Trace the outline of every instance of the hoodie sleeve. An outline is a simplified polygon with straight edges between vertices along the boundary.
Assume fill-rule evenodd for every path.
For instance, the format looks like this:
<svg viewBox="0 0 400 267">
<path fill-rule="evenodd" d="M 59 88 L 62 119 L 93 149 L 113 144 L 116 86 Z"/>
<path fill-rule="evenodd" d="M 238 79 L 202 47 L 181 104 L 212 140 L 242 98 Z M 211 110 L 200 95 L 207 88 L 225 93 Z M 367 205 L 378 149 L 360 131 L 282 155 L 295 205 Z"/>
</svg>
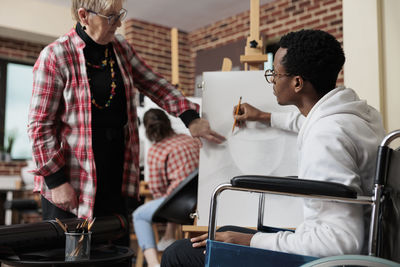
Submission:
<svg viewBox="0 0 400 267">
<path fill-rule="evenodd" d="M 284 231 L 276 233 L 258 233 L 251 239 L 251 246 L 266 249 L 291 253 L 322 257 L 346 254 L 359 254 L 363 248 L 364 234 L 363 207 L 358 205 L 316 200 L 304 200 L 304 221 L 296 229 L 295 233 Z M 325 123 L 320 122 L 309 131 L 302 145 L 299 160 L 299 178 L 335 182 L 353 186 L 359 190 L 360 180 L 358 158 L 360 152 L 346 132 L 340 125 L 331 122 Z"/>
<path fill-rule="evenodd" d="M 305 117 L 298 111 L 294 111 L 292 112 L 272 112 L 271 115 L 271 126 L 277 128 L 284 130 L 286 130 L 298 133 L 305 119 Z"/>
<path fill-rule="evenodd" d="M 363 210 L 361 206 L 357 205 L 332 203 L 333 202 L 311 201 L 307 206 L 308 212 L 315 212 L 319 210 L 319 218 L 314 217 L 306 219 L 302 224 L 298 226 L 295 232 L 283 231 L 276 233 L 256 233 L 251 240 L 250 246 L 253 247 L 296 254 L 307 255 L 318 257 L 323 257 L 346 254 L 359 254 L 363 245 L 364 222 L 363 224 Z"/>
</svg>

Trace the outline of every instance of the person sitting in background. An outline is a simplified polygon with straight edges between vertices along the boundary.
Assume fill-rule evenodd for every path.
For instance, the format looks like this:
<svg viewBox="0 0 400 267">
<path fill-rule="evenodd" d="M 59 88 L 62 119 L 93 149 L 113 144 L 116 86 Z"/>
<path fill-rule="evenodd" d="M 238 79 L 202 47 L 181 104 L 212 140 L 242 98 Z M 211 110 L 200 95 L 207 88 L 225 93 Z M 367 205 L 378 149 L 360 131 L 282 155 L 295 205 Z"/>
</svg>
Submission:
<svg viewBox="0 0 400 267">
<path fill-rule="evenodd" d="M 133 219 L 135 231 L 139 245 L 143 251 L 146 260 L 149 267 L 159 266 L 154 234 L 152 228 L 152 218 L 154 213 L 168 195 L 187 177 L 198 169 L 199 163 L 199 152 L 201 144 L 198 139 L 195 139 L 185 134 L 179 134 L 175 133 L 171 126 L 171 123 L 167 115 L 161 109 L 150 109 L 144 115 L 143 120 L 147 136 L 150 141 L 154 142 L 148 151 L 147 157 L 147 161 L 149 172 L 149 188 L 154 200 L 147 202 L 135 210 L 133 214 Z M 175 228 L 175 224 L 169 222 L 163 237 L 157 245 L 158 250 L 161 251 L 174 241 Z"/>
<path fill-rule="evenodd" d="M 378 111 L 359 98 L 354 90 L 340 86 L 335 88 L 338 75 L 345 61 L 344 53 L 339 42 L 329 33 L 318 30 L 302 30 L 297 32 L 292 32 L 282 37 L 279 43 L 279 48 L 274 57 L 274 70 L 266 70 L 265 75 L 267 82 L 274 85 L 273 89 L 279 105 L 295 105 L 301 113 L 271 113 L 262 111 L 246 103 L 242 104 L 236 120 L 243 123 L 247 121 L 258 121 L 282 129 L 298 132 L 298 178 L 334 182 L 350 186 L 362 194 L 370 194 L 372 190 L 377 148 L 385 135 L 381 117 Z M 363 206 L 316 200 L 304 200 L 304 220 L 295 231 L 280 231 L 276 233 L 265 233 L 240 229 L 228 230 L 228 228 L 216 233 L 216 240 L 270 250 L 319 257 L 348 254 L 357 254 L 363 251 L 365 237 L 364 233 L 366 226 L 363 219 Z M 162 266 L 204 266 L 204 247 L 206 243 L 207 234 L 187 240 L 180 240 L 171 245 L 163 254 Z"/>
</svg>

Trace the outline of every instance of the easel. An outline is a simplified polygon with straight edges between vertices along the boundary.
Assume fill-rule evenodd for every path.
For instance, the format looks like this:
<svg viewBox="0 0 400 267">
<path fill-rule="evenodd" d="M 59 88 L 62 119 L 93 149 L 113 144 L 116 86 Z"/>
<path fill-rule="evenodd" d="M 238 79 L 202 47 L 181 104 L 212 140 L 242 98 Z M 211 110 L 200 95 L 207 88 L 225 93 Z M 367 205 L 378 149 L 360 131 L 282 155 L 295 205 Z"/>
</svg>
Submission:
<svg viewBox="0 0 400 267">
<path fill-rule="evenodd" d="M 263 42 L 260 37 L 259 30 L 259 8 L 260 4 L 259 0 L 250 0 L 250 34 L 247 40 L 245 50 L 245 55 L 240 55 L 240 62 L 245 64 L 245 70 L 259 70 L 261 64 L 268 60 L 268 56 L 265 54 L 263 54 Z M 182 231 L 184 235 L 184 238 L 189 238 L 203 234 L 208 231 L 208 226 L 197 226 L 196 223 L 197 220 L 195 219 L 194 225 L 182 225 Z M 228 58 L 224 58 L 223 61 L 221 71 L 231 71 L 232 67 L 232 61 Z"/>
<path fill-rule="evenodd" d="M 263 54 L 263 41 L 260 37 L 259 31 L 260 1 L 258 0 L 250 0 L 250 34 L 246 41 L 245 54 L 240 56 L 240 62 L 244 64 L 244 70 L 259 70 L 261 64 L 268 60 L 268 55 Z"/>
<path fill-rule="evenodd" d="M 172 28 L 171 31 L 171 71 L 172 75 L 171 84 L 178 88 L 179 86 L 179 60 L 178 37 L 178 28 Z M 146 181 L 140 181 L 139 192 L 140 196 L 145 197 L 145 202 L 153 200 L 153 198 Z M 135 267 L 142 267 L 144 262 L 144 255 L 142 249 L 138 246 L 136 261 Z M 160 240 L 158 225 L 155 223 L 153 223 L 153 230 L 156 243 Z M 182 236 L 182 232 L 180 227 L 177 227 L 177 231 L 176 235 L 179 240 Z M 131 240 L 137 240 L 136 235 L 132 233 Z M 158 252 L 158 256 L 160 261 L 161 261 L 162 252 Z"/>
<path fill-rule="evenodd" d="M 179 86 L 179 56 L 178 37 L 178 29 L 176 28 L 172 28 L 171 31 L 171 66 L 172 78 L 171 83 L 178 88 Z"/>
</svg>

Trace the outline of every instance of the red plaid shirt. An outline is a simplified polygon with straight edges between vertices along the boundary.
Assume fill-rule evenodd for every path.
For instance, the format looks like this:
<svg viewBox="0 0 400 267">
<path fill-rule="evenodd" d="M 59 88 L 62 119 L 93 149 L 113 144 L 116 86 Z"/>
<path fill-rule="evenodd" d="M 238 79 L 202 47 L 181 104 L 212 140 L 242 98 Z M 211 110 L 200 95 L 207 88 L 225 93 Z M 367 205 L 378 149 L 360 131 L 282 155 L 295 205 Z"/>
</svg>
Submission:
<svg viewBox="0 0 400 267">
<path fill-rule="evenodd" d="M 169 195 L 173 189 L 177 187 L 182 180 L 189 176 L 192 172 L 198 168 L 199 164 L 199 153 L 201 144 L 199 140 L 184 134 L 177 134 L 152 145 L 148 152 L 149 180 L 149 189 L 155 199 L 164 196 Z"/>
<path fill-rule="evenodd" d="M 51 194 L 44 182 L 43 176 L 48 176 L 64 166 L 67 178 L 79 196 L 79 205 L 78 210 L 71 211 L 81 218 L 92 217 L 96 188 L 96 169 L 92 147 L 91 106 L 91 97 L 83 50 L 85 43 L 77 34 L 74 28 L 71 31 L 43 49 L 33 69 L 34 81 L 29 115 L 28 134 L 32 143 L 33 157 L 37 167 L 34 171 L 36 175 L 34 191 L 40 192 L 51 201 Z M 141 60 L 133 49 L 122 36 L 116 35 L 112 43 L 113 47 L 122 76 L 125 88 L 127 103 L 128 122 L 125 127 L 125 157 L 122 190 L 124 196 L 134 196 L 138 194 L 139 167 L 139 140 L 137 128 L 137 116 L 135 102 L 135 87 L 141 92 L 149 97 L 162 108 L 172 115 L 177 116 L 190 109 L 198 111 L 198 106 L 190 102 L 176 89 Z"/>
</svg>

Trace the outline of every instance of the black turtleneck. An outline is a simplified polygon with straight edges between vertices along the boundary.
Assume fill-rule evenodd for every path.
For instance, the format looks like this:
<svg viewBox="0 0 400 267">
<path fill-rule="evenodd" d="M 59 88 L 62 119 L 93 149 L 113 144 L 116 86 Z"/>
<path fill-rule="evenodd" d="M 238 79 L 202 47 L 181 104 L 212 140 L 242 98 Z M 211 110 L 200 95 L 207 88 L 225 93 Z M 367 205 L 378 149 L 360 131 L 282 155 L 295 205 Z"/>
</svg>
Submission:
<svg viewBox="0 0 400 267">
<path fill-rule="evenodd" d="M 85 43 L 84 54 L 86 62 L 96 65 L 100 65 L 105 58 L 105 51 L 107 47 L 111 57 L 115 62 L 114 69 L 116 80 L 116 93 L 110 103 L 110 107 L 105 107 L 101 110 L 92 103 L 92 146 L 96 168 L 97 187 L 94 210 L 94 216 L 106 215 L 112 212 L 116 212 L 118 207 L 123 208 L 121 192 L 125 146 L 123 126 L 127 123 L 127 107 L 125 90 L 121 74 L 113 49 L 112 44 L 102 45 L 96 43 L 90 38 L 78 23 L 76 29 L 77 33 Z M 91 93 L 97 104 L 104 106 L 110 96 L 111 90 L 111 68 L 109 64 L 104 68 L 99 69 L 91 67 L 87 64 L 87 71 Z M 121 210 L 116 213 L 122 213 L 125 211 Z"/>
<path fill-rule="evenodd" d="M 114 68 L 116 80 L 116 94 L 111 101 L 110 106 L 100 109 L 92 104 L 92 127 L 97 128 L 123 127 L 127 122 L 126 99 L 125 90 L 121 74 L 111 43 L 105 45 L 101 45 L 92 40 L 82 28 L 79 22 L 77 23 L 76 30 L 77 34 L 82 38 L 86 45 L 83 51 L 84 51 L 85 60 L 90 63 L 96 65 L 101 65 L 101 61 L 105 59 L 105 51 L 107 47 L 112 59 L 115 61 Z M 87 73 L 89 80 L 91 94 L 96 101 L 100 106 L 104 106 L 110 96 L 111 90 L 111 70 L 109 64 L 103 69 L 97 69 L 87 65 Z"/>
</svg>

